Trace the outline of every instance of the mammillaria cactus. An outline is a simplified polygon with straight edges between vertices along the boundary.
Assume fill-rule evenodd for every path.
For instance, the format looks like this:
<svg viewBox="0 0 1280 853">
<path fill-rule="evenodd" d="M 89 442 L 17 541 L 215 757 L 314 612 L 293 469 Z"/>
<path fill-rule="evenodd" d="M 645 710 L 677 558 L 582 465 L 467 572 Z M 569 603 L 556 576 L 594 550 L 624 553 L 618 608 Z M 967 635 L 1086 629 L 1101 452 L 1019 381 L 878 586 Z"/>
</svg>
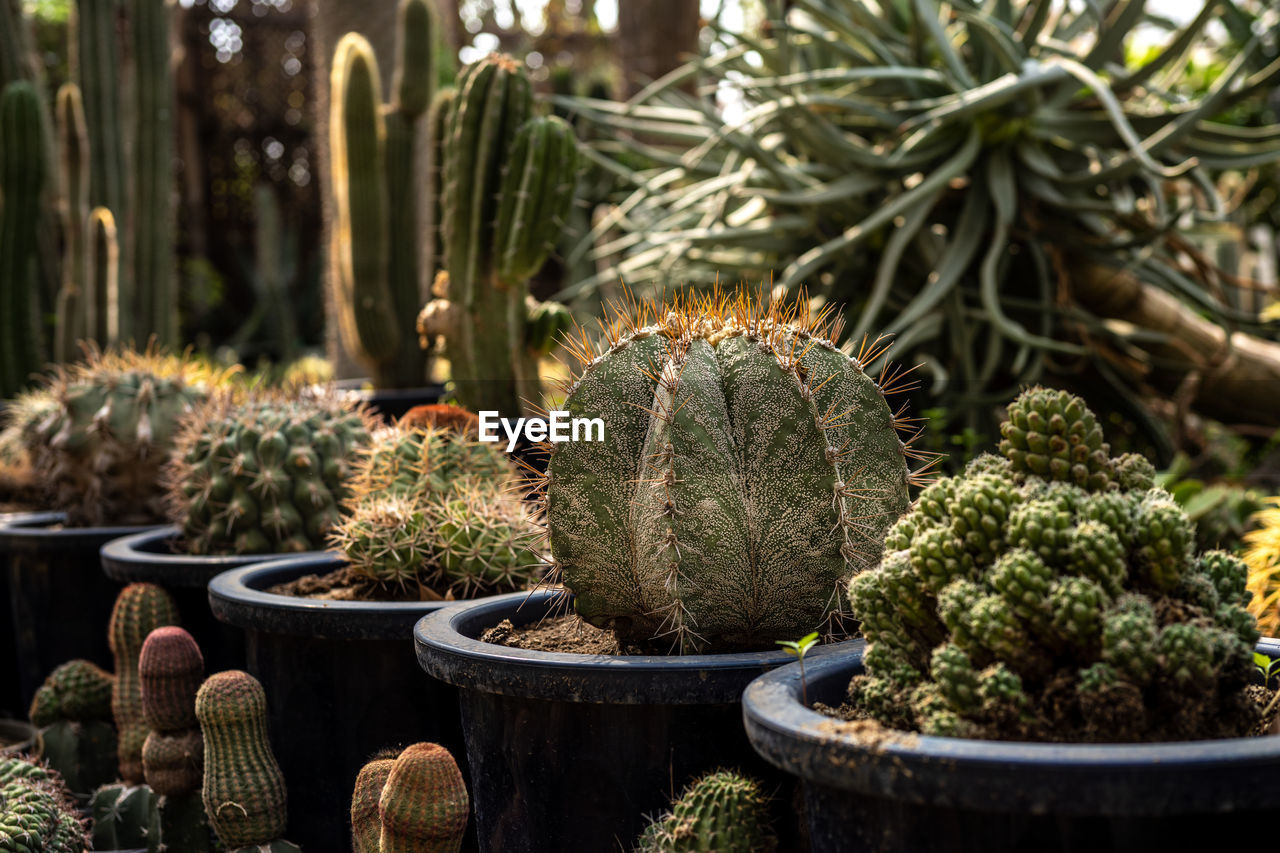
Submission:
<svg viewBox="0 0 1280 853">
<path fill-rule="evenodd" d="M 768 800 L 757 781 L 735 772 L 722 770 L 705 775 L 688 786 L 669 812 L 650 824 L 639 840 L 636 849 L 637 853 L 711 853 L 715 851 L 732 851 L 736 853 L 772 853 L 777 847 L 777 838 L 769 826 Z"/>
<path fill-rule="evenodd" d="M 300 849 L 279 839 L 286 825 L 286 792 L 283 776 L 271 750 L 267 732 L 265 691 L 256 679 L 243 671 L 227 671 L 210 676 L 197 692 L 195 708 L 205 745 L 205 761 L 202 794 L 206 815 L 219 840 L 231 851 L 263 845 L 272 853 L 284 853 Z"/>
<path fill-rule="evenodd" d="M 880 567 L 853 578 L 848 595 L 869 644 L 864 659 L 866 674 L 855 677 L 849 691 L 855 708 L 887 725 L 941 735 L 1044 740 L 1157 740 L 1241 735 L 1255 725 L 1258 714 L 1244 695 L 1257 628 L 1244 608 L 1246 571 L 1242 561 L 1222 551 L 1194 555 L 1192 523 L 1165 492 L 1153 486 L 1153 466 L 1133 454 L 1112 458 L 1092 414 L 1077 396 L 1035 387 L 1010 404 L 999 457 L 978 457 L 961 476 L 934 482 L 889 533 Z"/>
<path fill-rule="evenodd" d="M 121 777 L 127 784 L 138 785 L 144 782 L 142 750 L 150 730 L 144 716 L 141 679 L 139 673 L 139 659 L 145 640 L 157 628 L 178 624 L 177 607 L 168 593 L 161 587 L 148 583 L 134 583 L 125 587 L 116 600 L 109 626 L 109 642 L 115 663 L 115 682 L 112 699 L 112 710 L 118 733 L 119 768 Z"/>
<path fill-rule="evenodd" d="M 84 825 L 76 811 L 69 792 L 57 773 L 22 757 L 0 758 L 0 849 L 17 853 L 83 853 L 89 843 Z"/>
<path fill-rule="evenodd" d="M 203 679 L 204 664 L 200 649 L 189 633 L 176 625 L 154 629 L 147 637 L 142 647 L 138 661 L 143 717 L 150 730 L 142 749 L 142 763 L 147 784 L 160 796 L 182 795 L 197 790 L 203 779 L 203 743 L 195 713 L 195 697 Z"/>
<path fill-rule="evenodd" d="M 469 798 L 461 772 L 449 751 L 434 743 L 418 743 L 408 747 L 397 755 L 376 758 L 361 769 L 353 794 L 352 809 L 353 835 L 356 853 L 456 853 L 461 846 L 469 815 Z"/>
<path fill-rule="evenodd" d="M 218 378 L 186 359 L 149 352 L 93 350 L 83 362 L 57 368 L 41 393 L 53 403 L 23 432 L 23 439 L 39 482 L 45 485 L 52 508 L 67 512 L 71 525 L 136 524 L 155 523 L 165 517 L 160 473 L 171 452 L 179 420 L 207 395 L 206 387 Z"/>
<path fill-rule="evenodd" d="M 111 720 L 114 677 L 89 661 L 77 659 L 64 663 L 51 672 L 34 696 L 28 715 L 32 724 L 40 728 L 46 760 L 73 792 L 87 794 L 98 786 L 115 779 L 118 765 L 116 732 Z"/>
<path fill-rule="evenodd" d="M 372 420 L 366 409 L 331 390 L 293 396 L 275 392 L 251 392 L 247 397 L 230 391 L 216 395 L 183 423 L 172 461 L 165 471 L 172 519 L 181 526 L 189 549 L 197 554 L 299 552 L 319 549 L 339 513 L 339 505 L 348 493 L 348 478 L 358 450 L 368 442 Z"/>
<path fill-rule="evenodd" d="M 834 612 L 850 575 L 876 564 L 887 529 L 908 507 L 908 449 L 895 428 L 904 425 L 884 400 L 898 380 L 867 376 L 862 367 L 870 358 L 845 355 L 834 344 L 826 313 L 807 318 L 798 307 L 763 306 L 745 296 L 731 298 L 718 294 L 620 310 L 605 323 L 610 332 L 598 346 L 575 342 L 571 349 L 585 369 L 567 388 L 564 406 L 574 418 L 601 418 L 606 440 L 554 443 L 544 480 L 546 521 L 557 575 L 574 594 L 576 611 L 591 624 L 614 629 L 624 640 L 641 643 L 668 635 L 685 652 L 706 647 L 762 647 L 818 629 Z"/>
</svg>

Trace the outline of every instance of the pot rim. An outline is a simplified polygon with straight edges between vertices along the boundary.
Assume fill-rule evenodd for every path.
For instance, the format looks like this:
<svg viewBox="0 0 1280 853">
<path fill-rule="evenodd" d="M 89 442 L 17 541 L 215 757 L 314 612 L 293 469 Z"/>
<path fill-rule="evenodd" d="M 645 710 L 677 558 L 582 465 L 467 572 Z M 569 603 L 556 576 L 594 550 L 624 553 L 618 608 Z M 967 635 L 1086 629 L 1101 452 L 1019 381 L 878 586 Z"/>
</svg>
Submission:
<svg viewBox="0 0 1280 853">
<path fill-rule="evenodd" d="M 215 577 L 226 570 L 263 562 L 286 556 L 311 556 L 326 553 L 318 551 L 293 554 L 217 555 L 194 555 L 177 552 L 152 550 L 146 547 L 158 543 L 162 546 L 178 539 L 181 534 L 179 526 L 171 525 L 152 529 L 113 539 L 102 546 L 99 553 L 103 571 L 109 577 L 122 583 L 139 582 L 150 582 L 169 587 L 205 587 Z"/>
<path fill-rule="evenodd" d="M 0 514 L 0 552 L 21 553 L 57 551 L 100 547 L 107 542 L 120 537 L 156 529 L 159 525 L 126 525 L 91 527 L 68 527 L 52 529 L 52 525 L 65 523 L 66 514 L 58 511 L 30 511 Z"/>
<path fill-rule="evenodd" d="M 1166 814 L 1274 807 L 1273 781 L 1280 764 L 1280 735 L 1156 743 L 1078 744 L 981 740 L 912 734 L 871 744 L 857 738 L 849 727 L 802 704 L 800 668 L 795 663 L 756 678 L 743 694 L 743 720 L 755 751 L 771 763 L 811 784 L 920 804 L 990 811 L 1106 815 Z M 861 670 L 862 642 L 853 654 L 807 659 L 806 678 L 809 696 L 841 696 L 850 678 Z M 1280 640 L 1263 638 L 1256 647 L 1259 652 L 1280 657 Z"/>
<path fill-rule="evenodd" d="M 264 592 L 266 587 L 312 573 L 325 573 L 340 567 L 346 560 L 333 552 L 322 551 L 298 555 L 263 559 L 219 573 L 208 584 L 209 606 L 218 620 L 244 629 L 332 639 L 361 639 L 365 640 L 410 639 L 413 624 L 425 614 L 441 608 L 448 602 L 419 602 L 335 601 L 304 598 Z"/>
<path fill-rule="evenodd" d="M 527 650 L 479 641 L 482 631 L 509 617 L 517 626 L 531 623 L 556 611 L 570 612 L 573 597 L 565 592 L 546 589 L 502 595 L 454 604 L 423 617 L 412 630 L 420 665 L 429 675 L 459 687 L 510 696 L 578 703 L 644 704 L 737 704 L 746 685 L 755 677 L 793 659 L 784 651 L 689 655 L 607 655 Z M 810 656 L 825 656 L 853 641 L 846 641 L 812 649 Z"/>
</svg>

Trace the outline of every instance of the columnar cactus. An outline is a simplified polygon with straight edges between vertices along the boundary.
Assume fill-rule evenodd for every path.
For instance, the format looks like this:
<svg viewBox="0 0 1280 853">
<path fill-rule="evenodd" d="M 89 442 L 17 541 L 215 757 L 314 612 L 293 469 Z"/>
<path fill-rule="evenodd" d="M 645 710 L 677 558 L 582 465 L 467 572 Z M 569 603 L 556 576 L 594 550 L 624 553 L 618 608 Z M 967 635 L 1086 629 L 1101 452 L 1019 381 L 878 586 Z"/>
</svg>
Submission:
<svg viewBox="0 0 1280 853">
<path fill-rule="evenodd" d="M 941 735 L 1048 740 L 1156 740 L 1240 735 L 1256 724 L 1257 711 L 1245 697 L 1257 627 L 1244 609 L 1246 570 L 1241 560 L 1224 552 L 1194 553 L 1192 523 L 1164 491 L 1153 487 L 1154 470 L 1148 461 L 1131 454 L 1112 458 L 1094 416 L 1077 396 L 1033 387 L 1010 404 L 999 457 L 981 456 L 959 477 L 935 481 L 889 533 L 880 567 L 853 578 L 848 593 L 869 645 L 864 658 L 866 674 L 855 677 L 849 692 L 855 708 L 887 725 Z"/>
<path fill-rule="evenodd" d="M 6 85 L 0 95 L 0 194 L 3 198 L 3 208 L 0 212 L 0 324 L 0 399 L 10 397 L 29 383 L 31 376 L 41 365 L 38 311 L 31 298 L 35 290 L 34 264 L 41 195 L 49 169 L 38 93 L 30 82 L 19 80 Z"/>
<path fill-rule="evenodd" d="M 88 325 L 84 283 L 86 267 L 85 234 L 89 216 L 89 149 L 81 91 L 75 83 L 69 81 L 59 88 L 56 99 L 56 113 L 63 192 L 61 217 L 65 243 L 62 261 L 62 280 L 57 302 L 57 329 L 55 338 L 54 359 L 60 362 L 70 361 L 78 354 L 76 346 L 80 339 L 93 336 Z"/>
<path fill-rule="evenodd" d="M 887 528 L 907 509 L 908 447 L 899 439 L 897 419 L 883 396 L 897 381 L 864 374 L 863 361 L 837 349 L 824 315 L 809 319 L 779 305 L 763 307 L 745 297 L 682 298 L 667 306 L 644 305 L 606 321 L 611 333 L 597 346 L 585 343 L 572 349 L 585 369 L 567 386 L 564 406 L 574 418 L 602 419 L 605 440 L 552 443 L 545 481 L 545 513 L 555 567 L 584 619 L 636 643 L 667 636 L 681 649 L 761 647 L 817 629 L 839 609 L 839 593 L 851 575 L 876 564 Z"/>
<path fill-rule="evenodd" d="M 70 37 L 72 73 L 82 92 L 89 146 L 90 166 L 88 171 L 90 204 L 108 209 L 123 222 L 128 220 L 125 207 L 130 191 L 126 179 L 125 125 L 122 109 L 118 24 L 119 4 L 116 0 L 75 0 L 76 13 L 73 17 L 74 30 Z"/>
<path fill-rule="evenodd" d="M 17 853 L 82 853 L 90 843 L 85 828 L 76 810 L 69 791 L 57 773 L 22 757 L 0 758 L 0 849 Z"/>
<path fill-rule="evenodd" d="M 339 518 L 339 506 L 348 494 L 348 477 L 360 449 L 368 442 L 372 419 L 363 407 L 331 390 L 294 396 L 273 392 L 253 392 L 247 397 L 231 392 L 216 395 L 182 424 L 173 458 L 163 475 L 169 491 L 170 518 L 182 528 L 188 550 L 197 554 L 302 552 L 322 548 L 329 529 Z"/>
<path fill-rule="evenodd" d="M 177 626 L 155 628 L 146 638 L 138 659 L 138 666 L 144 719 L 150 730 L 142 750 L 142 763 L 147 784 L 159 795 L 166 796 L 186 794 L 199 789 L 203 778 L 203 742 L 195 712 L 195 698 L 203 679 L 204 665 L 200 649 L 189 633 Z"/>
<path fill-rule="evenodd" d="M 154 792 L 145 785 L 123 784 L 106 785 L 95 790 L 89 804 L 93 830 L 93 849 L 100 850 L 138 849 L 147 846 L 147 835 L 150 817 L 156 798 Z"/>
<path fill-rule="evenodd" d="M 128 784 L 139 785 L 145 780 L 141 753 L 150 730 L 143 712 L 142 687 L 139 672 L 139 659 L 146 637 L 157 628 L 178 624 L 177 608 L 169 594 L 161 587 L 148 583 L 134 583 L 125 587 L 118 596 L 109 623 L 109 642 L 115 663 L 115 682 L 112 698 L 112 710 L 118 733 L 119 766 L 121 778 Z"/>
<path fill-rule="evenodd" d="M 443 194 L 441 210 L 447 271 L 447 292 L 427 304 L 419 317 L 419 330 L 427 342 L 443 335 L 448 340 L 451 368 L 460 401 L 469 408 L 515 415 L 540 398 L 537 354 L 545 346 L 546 330 L 538 323 L 539 338 L 531 339 L 527 279 L 545 262 L 549 246 L 572 202 L 578 155 L 571 126 L 556 117 L 533 117 L 533 88 L 518 63 L 508 56 L 495 54 L 463 69 L 443 126 L 444 138 L 438 147 L 443 157 Z M 561 312 L 538 312 L 539 321 L 565 317 Z"/>
<path fill-rule="evenodd" d="M 104 207 L 96 207 L 90 212 L 85 240 L 85 277 L 82 296 L 86 311 L 86 334 L 104 346 L 115 345 L 119 338 L 119 254 L 117 228 L 111 211 Z"/>
<path fill-rule="evenodd" d="M 636 849 L 637 853 L 711 853 L 715 851 L 733 851 L 737 853 L 772 853 L 777 847 L 777 838 L 769 824 L 768 800 L 757 781 L 735 772 L 721 770 L 706 775 L 688 786 L 669 812 L 650 824 L 639 840 Z"/>
<path fill-rule="evenodd" d="M 53 403 L 41 419 L 24 432 L 23 439 L 39 481 L 45 485 L 51 507 L 65 511 L 71 525 L 136 524 L 155 523 L 165 518 L 161 471 L 172 450 L 178 420 L 204 398 L 210 377 L 186 359 L 127 351 L 92 352 L 85 361 L 58 368 L 48 380 L 46 390 Z"/>
<path fill-rule="evenodd" d="M 361 769 L 353 794 L 352 807 L 353 836 L 356 853 L 455 853 L 460 849 L 469 816 L 469 797 L 460 771 L 451 754 L 441 746 L 431 743 L 412 744 L 397 755 L 376 758 Z"/>
<path fill-rule="evenodd" d="M 283 776 L 271 750 L 267 731 L 265 694 L 260 682 L 243 671 L 225 671 L 209 677 L 197 693 L 195 708 L 205 745 L 205 763 L 202 793 L 206 814 L 219 840 L 230 850 L 267 844 L 272 852 L 299 849 L 279 840 L 286 823 L 286 792 Z"/>
<path fill-rule="evenodd" d="M 40 728 L 45 760 L 59 773 L 73 792 L 87 794 L 99 786 L 116 778 L 118 765 L 116 732 L 111 720 L 114 677 L 90 662 L 76 659 L 63 664 L 55 669 L 36 692 L 28 714 L 31 723 Z"/>
</svg>

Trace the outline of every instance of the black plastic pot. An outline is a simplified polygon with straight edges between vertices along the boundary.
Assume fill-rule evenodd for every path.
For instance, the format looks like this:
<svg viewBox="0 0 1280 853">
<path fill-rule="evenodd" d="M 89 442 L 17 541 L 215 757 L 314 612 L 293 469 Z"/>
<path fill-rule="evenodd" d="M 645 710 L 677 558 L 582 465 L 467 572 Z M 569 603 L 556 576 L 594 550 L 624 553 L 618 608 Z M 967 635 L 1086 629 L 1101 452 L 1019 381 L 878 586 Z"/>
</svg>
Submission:
<svg viewBox="0 0 1280 853">
<path fill-rule="evenodd" d="M 207 591 L 208 583 L 223 571 L 272 559 L 271 555 L 237 556 L 198 556 L 185 554 L 176 550 L 181 534 L 176 526 L 154 529 L 113 540 L 101 546 L 100 557 L 103 572 L 118 583 L 147 582 L 162 586 L 170 593 L 178 607 L 182 626 L 192 634 L 204 654 L 206 672 L 210 673 L 230 669 L 242 669 L 245 665 L 245 632 L 215 619 L 210 609 Z M 316 556 L 323 552 L 314 552 L 305 556 Z"/>
<path fill-rule="evenodd" d="M 444 385 L 435 383 L 415 388 L 397 389 L 365 389 L 368 380 L 362 379 L 342 380 L 335 383 L 338 388 L 352 392 L 369 405 L 373 412 L 387 423 L 393 422 L 416 406 L 438 403 L 444 392 Z"/>
<path fill-rule="evenodd" d="M 0 758 L 24 754 L 39 758 L 42 753 L 39 730 L 29 723 L 25 721 L 13 719 L 0 719 L 0 735 L 9 745 L 0 744 Z"/>
<path fill-rule="evenodd" d="M 110 670 L 113 665 L 107 638 L 109 618 L 120 585 L 101 573 L 98 556 L 99 548 L 110 540 L 153 528 L 142 526 L 62 528 L 65 517 L 59 513 L 19 513 L 0 519 L 0 553 L 8 554 L 7 576 L 20 697 L 24 711 L 47 674 L 58 665 L 74 658 L 85 658 Z"/>
<path fill-rule="evenodd" d="M 0 629 L 0 718 L 15 718 L 25 716 L 26 709 L 22 707 L 17 655 L 13 631 Z M 11 602 L 8 580 L 8 554 L 0 550 L 0 615 L 7 619 L 12 619 Z M 0 514 L 0 527 L 4 524 L 10 513 Z"/>
<path fill-rule="evenodd" d="M 565 604 L 551 592 L 513 594 L 453 606 L 423 618 L 413 632 L 420 664 L 428 674 L 458 687 L 480 849 L 489 853 L 525 853 L 529 851 L 607 851 L 630 848 L 650 817 L 668 806 L 672 793 L 702 773 L 728 765 L 763 778 L 772 790 L 787 780 L 753 753 L 742 729 L 739 699 L 744 686 L 757 676 L 792 659 L 783 652 L 676 656 L 608 656 L 528 651 L 481 642 L 477 637 L 506 618 L 518 626 L 539 620 Z"/>
<path fill-rule="evenodd" d="M 1280 812 L 1275 780 L 1280 777 L 1280 736 L 1175 743 L 1097 745 L 1000 742 L 912 735 L 870 742 L 855 735 L 856 729 L 802 705 L 799 666 L 791 665 L 758 678 L 744 693 L 743 716 L 752 745 L 771 763 L 801 778 L 813 853 L 840 851 L 999 853 L 1006 851 L 1191 851 L 1228 850 L 1270 832 Z M 852 676 L 861 671 L 861 647 L 856 653 L 806 660 L 808 701 L 839 705 Z M 1264 641 L 1257 650 L 1273 657 L 1280 655 L 1280 641 Z"/>
<path fill-rule="evenodd" d="M 416 620 L 443 605 L 431 602 L 357 602 L 316 600 L 266 593 L 265 588 L 306 575 L 328 573 L 343 565 L 340 556 L 323 554 L 285 558 L 231 570 L 216 577 L 209 585 L 209 603 L 216 618 L 245 630 L 247 670 L 262 682 L 267 697 L 270 737 L 288 786 L 288 831 L 285 837 L 314 853 L 350 851 L 349 815 L 352 789 L 360 767 L 378 750 L 425 740 L 437 742 L 461 756 L 456 690 L 422 677 L 414 659 L 412 633 Z"/>
</svg>

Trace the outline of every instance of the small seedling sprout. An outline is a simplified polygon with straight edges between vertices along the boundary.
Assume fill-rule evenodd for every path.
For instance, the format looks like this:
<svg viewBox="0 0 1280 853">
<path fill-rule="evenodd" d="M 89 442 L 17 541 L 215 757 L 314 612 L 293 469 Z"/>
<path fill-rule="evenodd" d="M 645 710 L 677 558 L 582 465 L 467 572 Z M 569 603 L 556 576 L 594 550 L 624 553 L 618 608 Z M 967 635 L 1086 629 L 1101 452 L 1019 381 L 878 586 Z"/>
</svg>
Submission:
<svg viewBox="0 0 1280 853">
<path fill-rule="evenodd" d="M 802 703 L 807 706 L 807 687 L 804 669 L 804 658 L 809 649 L 819 642 L 819 632 L 813 632 L 796 641 L 776 641 L 778 645 L 782 646 L 785 652 L 796 657 L 800 665 L 802 689 Z"/>
</svg>

